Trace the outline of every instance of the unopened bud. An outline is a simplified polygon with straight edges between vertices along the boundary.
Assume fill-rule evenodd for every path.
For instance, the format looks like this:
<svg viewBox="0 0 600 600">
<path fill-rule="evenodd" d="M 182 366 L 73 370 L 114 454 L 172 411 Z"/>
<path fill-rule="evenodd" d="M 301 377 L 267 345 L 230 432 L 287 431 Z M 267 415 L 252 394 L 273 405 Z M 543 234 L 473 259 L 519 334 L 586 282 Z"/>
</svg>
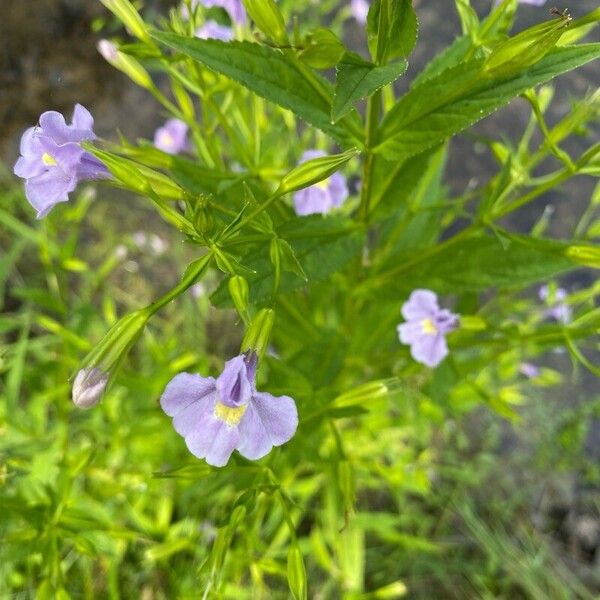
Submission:
<svg viewBox="0 0 600 600">
<path fill-rule="evenodd" d="M 118 59 L 118 52 L 117 48 L 115 44 L 106 39 L 101 39 L 97 44 L 97 48 L 102 57 L 108 62 L 112 62 Z"/>
<path fill-rule="evenodd" d="M 83 368 L 78 373 L 74 381 L 72 389 L 72 399 L 74 404 L 79 408 L 86 409 L 93 407 L 100 401 L 104 393 L 108 380 L 108 374 L 97 368 Z"/>
</svg>

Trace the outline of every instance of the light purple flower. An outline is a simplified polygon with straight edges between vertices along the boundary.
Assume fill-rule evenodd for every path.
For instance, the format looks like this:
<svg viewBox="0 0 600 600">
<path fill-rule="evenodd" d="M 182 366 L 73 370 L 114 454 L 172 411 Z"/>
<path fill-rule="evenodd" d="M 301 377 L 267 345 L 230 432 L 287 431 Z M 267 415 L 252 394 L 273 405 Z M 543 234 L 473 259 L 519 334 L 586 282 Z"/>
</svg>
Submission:
<svg viewBox="0 0 600 600">
<path fill-rule="evenodd" d="M 531 363 L 526 362 L 522 362 L 519 367 L 519 372 L 530 379 L 538 377 L 540 373 L 540 368 L 535 365 Z"/>
<path fill-rule="evenodd" d="M 539 298 L 549 306 L 543 313 L 544 317 L 556 320 L 561 323 L 566 324 L 570 322 L 572 317 L 572 311 L 570 306 L 564 302 L 565 299 L 568 295 L 565 289 L 561 288 L 557 288 L 551 298 L 550 289 L 548 285 L 544 285 L 539 290 Z"/>
<path fill-rule="evenodd" d="M 298 423 L 298 415 L 294 400 L 288 396 L 275 397 L 267 393 L 259 392 L 255 388 L 256 356 L 241 355 L 227 361 L 221 374 L 216 380 L 212 377 L 203 377 L 197 374 L 180 373 L 169 382 L 160 400 L 161 406 L 165 413 L 172 417 L 175 430 L 183 437 L 190 452 L 213 466 L 225 466 L 236 448 L 241 455 L 251 460 L 257 460 L 269 453 L 273 447 L 282 445 L 294 436 Z"/>
<path fill-rule="evenodd" d="M 411 355 L 416 361 L 433 368 L 437 366 L 448 354 L 448 348 L 445 336 L 457 328 L 458 324 L 458 315 L 454 314 L 448 310 L 439 308 L 437 295 L 432 290 L 418 289 L 411 293 L 409 300 L 402 307 L 402 314 L 406 322 L 398 325 L 397 329 L 401 343 L 411 346 Z"/>
<path fill-rule="evenodd" d="M 247 21 L 247 14 L 245 9 L 241 0 L 192 0 L 191 6 L 193 11 L 200 3 L 207 8 L 218 7 L 223 8 L 228 13 L 234 23 L 245 25 Z M 189 13 L 186 6 L 184 5 L 181 12 L 184 18 L 189 18 Z"/>
<path fill-rule="evenodd" d="M 166 121 L 164 125 L 156 130 L 154 136 L 154 143 L 155 147 L 169 154 L 177 154 L 187 149 L 188 145 L 187 135 L 188 127 L 184 122 L 178 119 L 173 118 Z"/>
<path fill-rule="evenodd" d="M 195 33 L 196 37 L 203 39 L 217 39 L 223 41 L 229 41 L 233 39 L 234 35 L 232 29 L 229 27 L 221 25 L 213 20 L 207 20 L 203 26 L 197 29 Z"/>
<path fill-rule="evenodd" d="M 203 5 L 208 8 L 213 7 L 220 7 L 225 9 L 235 23 L 243 25 L 247 22 L 247 16 L 246 11 L 241 0 L 200 0 Z"/>
<path fill-rule="evenodd" d="M 47 111 L 40 116 L 39 125 L 26 130 L 21 138 L 20 151 L 21 155 L 14 166 L 14 173 L 25 180 L 25 190 L 27 199 L 36 210 L 38 219 L 47 215 L 56 204 L 67 201 L 69 195 L 81 180 L 103 178 L 109 176 L 106 167 L 92 155 L 81 148 L 81 142 L 95 139 L 93 128 L 93 116 L 81 105 L 76 103 L 71 126 L 67 125 L 62 114 L 54 111 Z"/>
<path fill-rule="evenodd" d="M 352 15 L 356 20 L 359 23 L 364 25 L 366 23 L 369 9 L 369 3 L 365 0 L 352 0 L 350 5 Z"/>
<path fill-rule="evenodd" d="M 295 193 L 293 199 L 296 213 L 301 216 L 312 214 L 326 214 L 331 210 L 340 206 L 347 198 L 349 194 L 345 176 L 340 173 L 333 173 L 329 178 Z M 309 150 L 304 152 L 300 160 L 300 164 L 313 159 L 325 156 L 325 152 L 318 150 Z"/>
</svg>

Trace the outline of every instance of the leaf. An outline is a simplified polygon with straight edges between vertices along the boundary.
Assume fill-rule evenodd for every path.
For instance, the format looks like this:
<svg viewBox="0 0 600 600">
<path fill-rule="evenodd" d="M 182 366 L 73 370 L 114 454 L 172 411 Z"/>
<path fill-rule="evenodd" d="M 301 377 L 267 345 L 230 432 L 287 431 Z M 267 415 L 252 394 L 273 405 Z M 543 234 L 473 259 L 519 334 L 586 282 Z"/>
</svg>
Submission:
<svg viewBox="0 0 600 600">
<path fill-rule="evenodd" d="M 372 64 L 350 54 L 345 56 L 337 68 L 337 79 L 333 102 L 331 118 L 335 123 L 351 111 L 355 102 L 369 96 L 382 87 L 391 83 L 406 72 L 408 64 L 404 59 L 398 62 L 379 67 Z"/>
<path fill-rule="evenodd" d="M 484 60 L 473 60 L 448 70 L 414 88 L 403 97 L 385 117 L 378 134 L 379 143 L 374 150 L 389 159 L 402 160 L 441 142 L 485 117 L 531 87 L 547 82 L 556 76 L 600 57 L 600 44 L 583 44 L 576 46 L 556 48 L 550 52 L 536 64 L 519 73 L 503 78 L 481 76 Z"/>
<path fill-rule="evenodd" d="M 156 32 L 152 34 L 156 40 L 173 49 L 202 63 L 211 69 L 241 84 L 248 89 L 269 101 L 291 111 L 312 125 L 320 129 L 344 146 L 356 145 L 360 127 L 357 115 L 353 115 L 345 124 L 335 125 L 331 123 L 330 116 L 333 94 L 331 84 L 302 65 L 290 55 L 275 49 L 248 42 L 222 42 L 218 40 L 205 40 L 187 37 L 165 32 Z"/>
<path fill-rule="evenodd" d="M 319 215 L 290 219 L 278 228 L 277 235 L 289 243 L 307 278 L 310 283 L 321 281 L 342 268 L 361 251 L 365 235 L 348 219 L 340 217 L 323 217 Z M 259 303 L 270 297 L 273 285 L 273 274 L 267 245 L 259 249 L 243 259 L 244 265 L 256 271 L 256 275 L 247 277 L 250 289 L 250 304 Z M 281 276 L 280 292 L 285 293 L 306 285 L 305 281 L 294 273 L 283 272 Z M 231 301 L 227 289 L 227 283 L 223 281 L 211 298 L 216 306 L 231 306 Z"/>
<path fill-rule="evenodd" d="M 552 278 L 566 271 L 576 268 L 580 265 L 568 256 L 569 243 L 525 236 L 511 235 L 505 249 L 494 235 L 473 235 L 446 246 L 444 251 L 433 254 L 421 261 L 415 259 L 414 253 L 394 257 L 388 264 L 389 269 L 378 275 L 364 288 L 365 292 L 377 287 L 378 291 L 385 280 L 385 291 L 392 295 L 401 294 L 419 287 L 431 289 L 441 293 L 481 292 L 493 288 L 513 288 L 532 284 Z"/>
<path fill-rule="evenodd" d="M 412 0 L 375 0 L 368 13 L 367 26 L 369 48 L 372 56 L 377 64 L 383 64 L 398 57 L 408 56 L 415 46 L 418 32 L 418 23 L 415 11 L 412 6 Z"/>
</svg>

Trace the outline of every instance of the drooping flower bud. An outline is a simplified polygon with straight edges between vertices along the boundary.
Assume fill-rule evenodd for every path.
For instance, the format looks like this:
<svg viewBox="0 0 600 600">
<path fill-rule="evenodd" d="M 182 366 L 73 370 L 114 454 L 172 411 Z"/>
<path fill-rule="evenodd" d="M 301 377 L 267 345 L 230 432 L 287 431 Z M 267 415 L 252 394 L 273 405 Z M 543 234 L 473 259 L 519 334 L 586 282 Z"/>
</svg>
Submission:
<svg viewBox="0 0 600 600">
<path fill-rule="evenodd" d="M 78 408 L 87 409 L 92 407 L 99 403 L 104 393 L 108 380 L 108 374 L 97 368 L 82 368 L 78 373 L 74 381 L 72 389 L 72 398 L 73 402 Z"/>
</svg>

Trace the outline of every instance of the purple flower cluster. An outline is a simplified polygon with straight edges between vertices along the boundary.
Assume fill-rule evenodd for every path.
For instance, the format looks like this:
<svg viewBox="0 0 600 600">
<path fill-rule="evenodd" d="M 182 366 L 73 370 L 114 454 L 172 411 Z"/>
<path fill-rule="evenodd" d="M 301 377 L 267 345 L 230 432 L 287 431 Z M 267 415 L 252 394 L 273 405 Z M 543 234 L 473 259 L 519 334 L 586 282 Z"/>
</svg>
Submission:
<svg viewBox="0 0 600 600">
<path fill-rule="evenodd" d="M 93 131 L 93 118 L 87 109 L 78 103 L 74 109 L 72 123 L 68 126 L 62 114 L 54 111 L 44 112 L 39 119 L 39 125 L 26 130 L 22 137 L 20 147 L 20 156 L 14 167 L 14 173 L 25 180 L 25 190 L 27 199 L 36 210 L 38 218 L 45 217 L 56 204 L 68 201 L 68 196 L 76 187 L 80 181 L 108 177 L 108 171 L 104 165 L 92 155 L 81 147 L 81 142 L 94 140 L 96 136 Z"/>
<path fill-rule="evenodd" d="M 439 307 L 437 295 L 432 290 L 418 289 L 411 293 L 409 300 L 403 305 L 401 310 L 406 322 L 398 325 L 397 329 L 401 343 L 409 345 L 411 354 L 416 361 L 422 363 L 431 368 L 435 367 L 448 355 L 448 348 L 445 336 L 458 327 L 458 315 Z"/>
<path fill-rule="evenodd" d="M 325 214 L 334 208 L 340 207 L 347 198 L 349 194 L 346 179 L 341 173 L 335 173 L 327 179 L 318 183 L 298 191 L 294 195 L 293 199 L 296 213 L 301 216 L 312 214 Z M 318 150 L 309 150 L 304 152 L 300 160 L 300 164 L 313 159 L 325 156 L 325 152 Z"/>
<path fill-rule="evenodd" d="M 293 399 L 286 396 L 276 397 L 256 390 L 255 379 L 257 362 L 255 355 L 240 355 L 228 361 L 219 377 L 203 377 L 197 374 L 180 373 L 168 383 L 160 401 L 164 413 L 173 418 L 174 429 L 183 437 L 190 452 L 213 466 L 225 466 L 236 448 L 240 454 L 250 460 L 257 460 L 269 453 L 273 447 L 282 445 L 294 435 L 298 422 L 297 410 Z"/>
<path fill-rule="evenodd" d="M 166 121 L 164 125 L 156 130 L 154 136 L 154 143 L 155 147 L 169 154 L 177 154 L 188 149 L 188 141 L 187 139 L 188 127 L 183 121 L 173 118 Z"/>
</svg>

